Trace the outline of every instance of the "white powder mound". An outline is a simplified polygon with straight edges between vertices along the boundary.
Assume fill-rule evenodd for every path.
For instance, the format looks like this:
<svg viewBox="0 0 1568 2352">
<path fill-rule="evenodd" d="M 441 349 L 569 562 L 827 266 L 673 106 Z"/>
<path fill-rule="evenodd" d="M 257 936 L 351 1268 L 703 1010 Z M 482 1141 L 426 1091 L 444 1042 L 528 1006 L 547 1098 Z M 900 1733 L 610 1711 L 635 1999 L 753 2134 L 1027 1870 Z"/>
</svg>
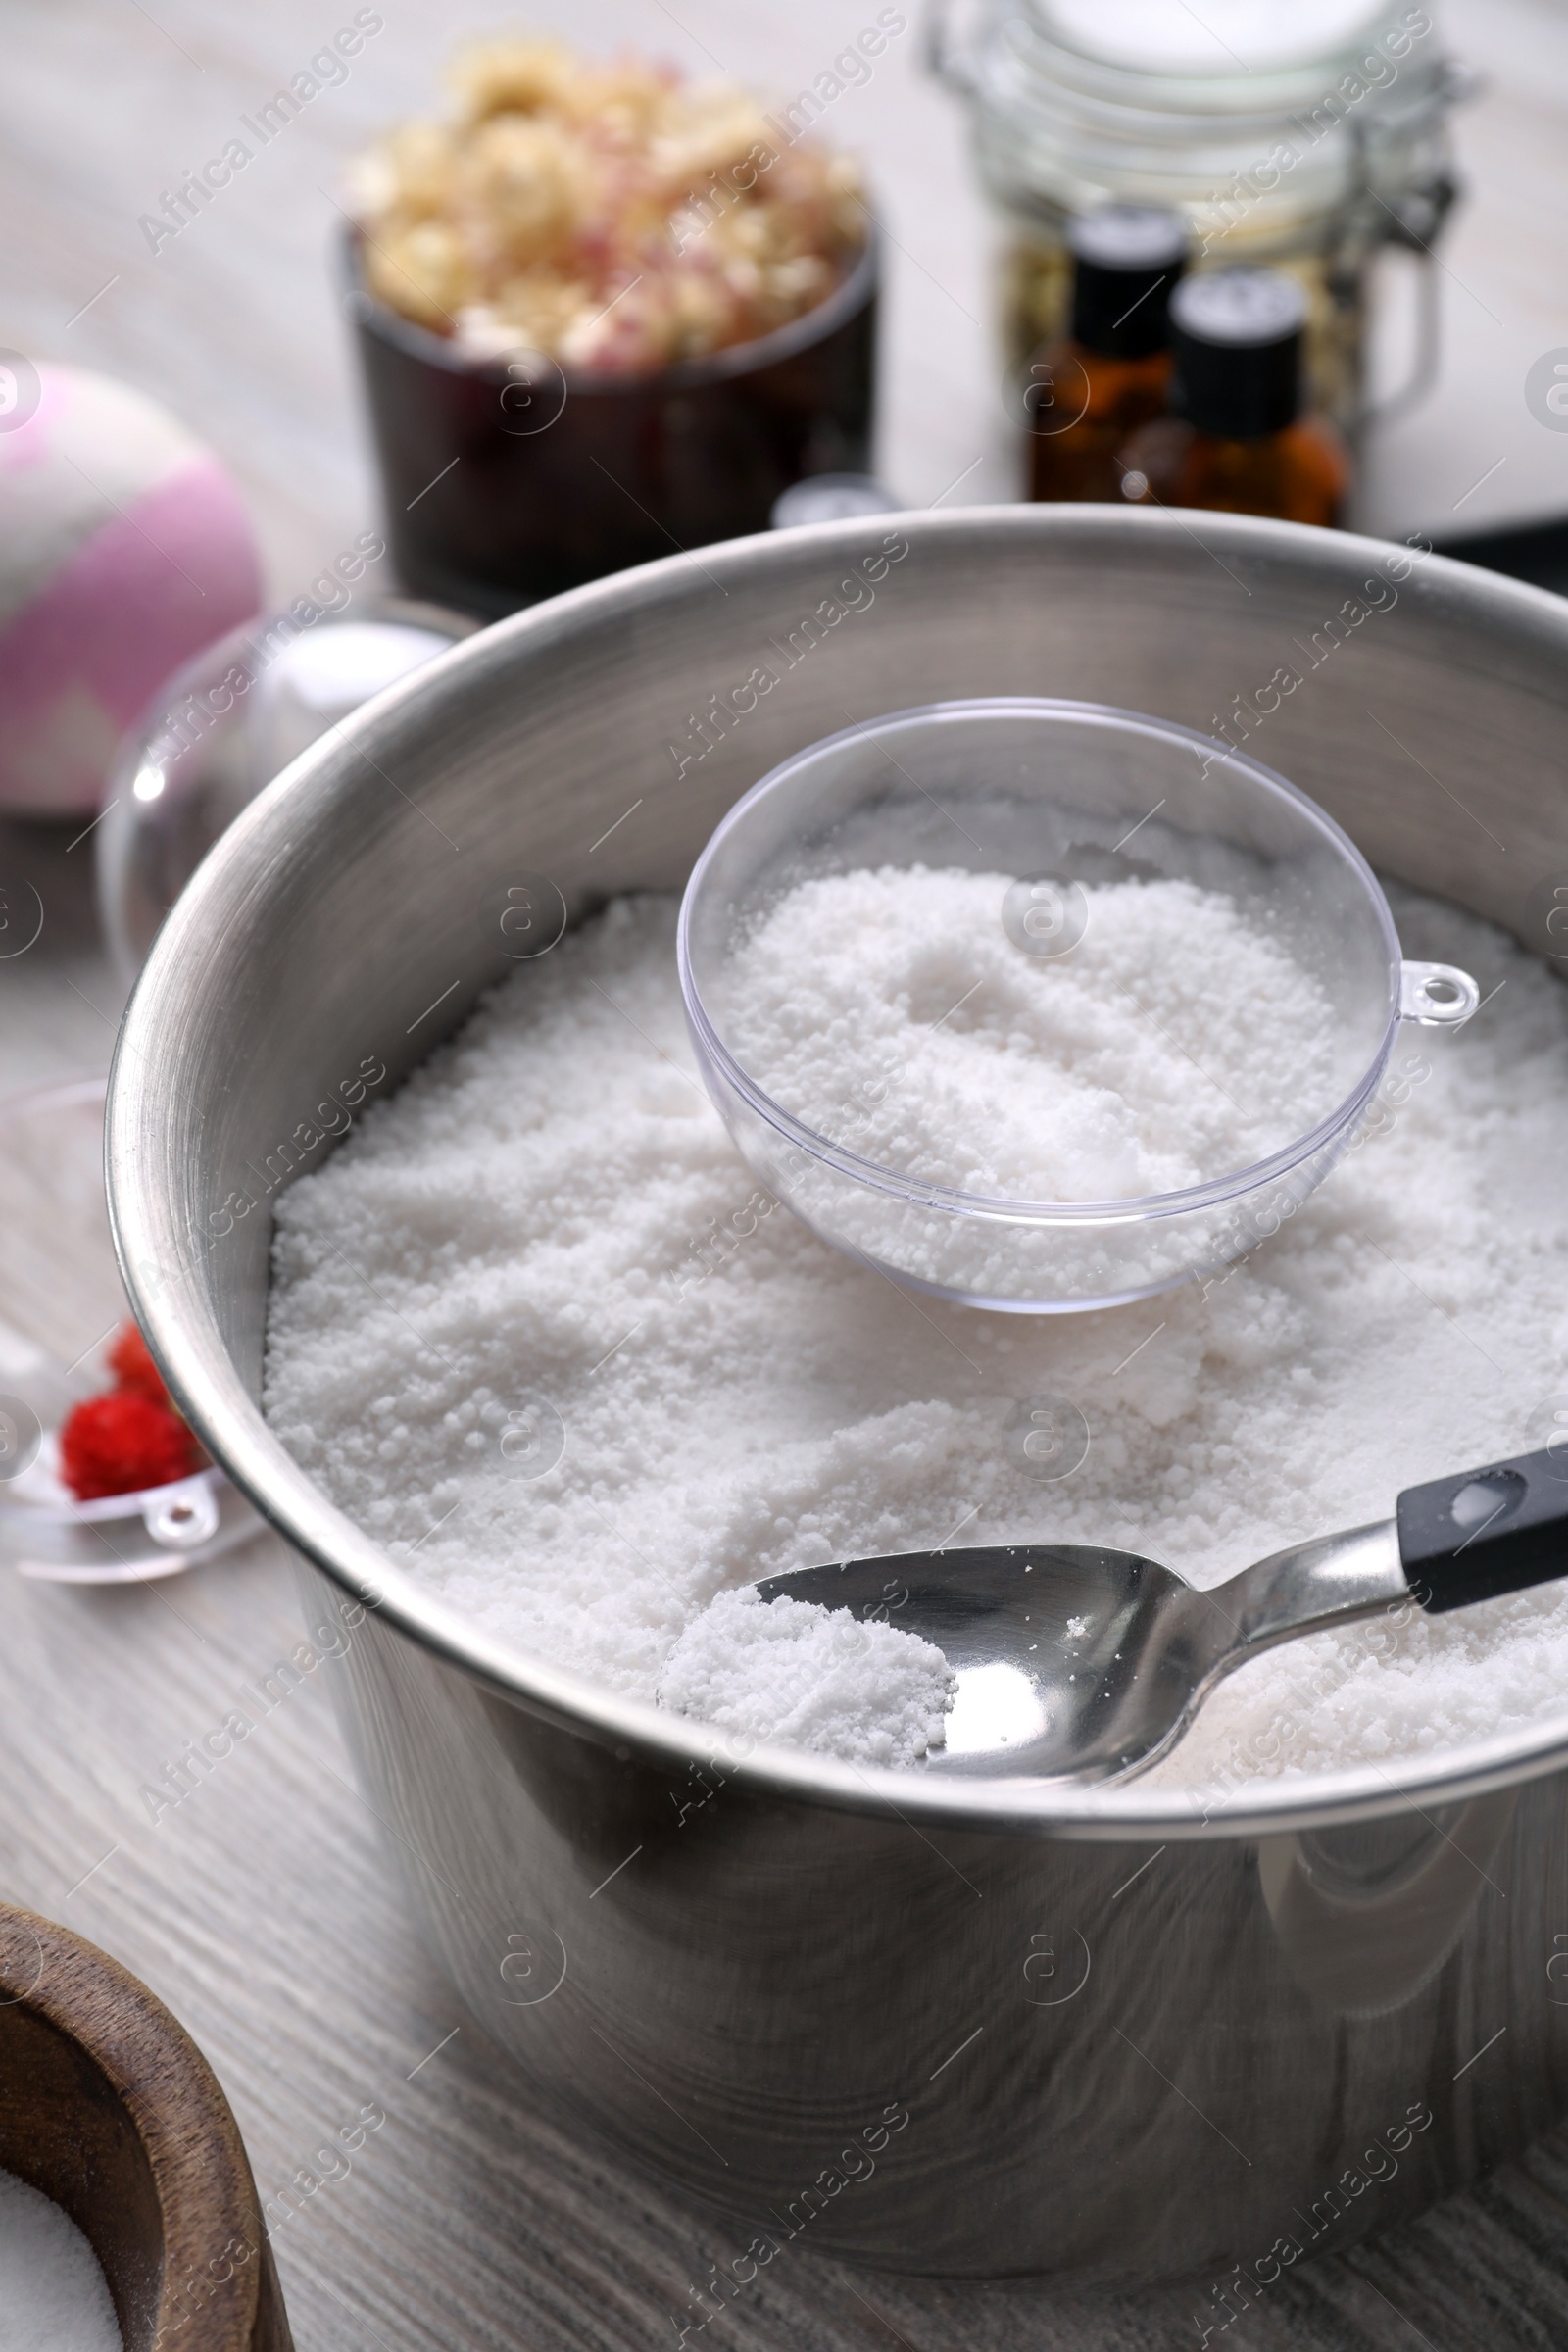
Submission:
<svg viewBox="0 0 1568 2352">
<path fill-rule="evenodd" d="M 621 902 L 499 987 L 461 1033 L 280 1200 L 264 1399 L 274 1430 L 309 1474 L 403 1566 L 500 1639 L 651 1701 L 676 1639 L 719 1592 L 813 1563 L 919 1548 L 1036 1540 L 1127 1544 L 1208 1586 L 1285 1544 L 1390 1513 L 1398 1488 L 1546 1443 L 1552 1401 L 1568 1390 L 1568 989 L 1496 931 L 1451 908 L 1394 894 L 1406 954 L 1464 964 L 1488 1001 L 1460 1032 L 1406 1031 L 1396 1046 L 1378 1126 L 1277 1235 L 1223 1277 L 1133 1307 L 1076 1316 L 1004 1317 L 914 1298 L 830 1250 L 757 1188 L 693 1073 L 674 968 L 672 902 Z M 1568 1706 L 1568 1590 L 1553 1586 L 1430 1622 L 1374 1624 L 1275 1651 L 1219 1688 L 1158 1779 L 1193 1782 L 1396 1756 L 1510 1729 Z M 1062 1398 L 1088 1424 L 1089 1446 L 1031 1460 L 1027 1405 Z"/>
<path fill-rule="evenodd" d="M 105 2276 L 87 2237 L 58 2203 L 9 2173 L 0 2172 L 0 2352 L 122 2352 L 123 2341 Z"/>
<path fill-rule="evenodd" d="M 659 1682 L 657 1700 L 667 1709 L 750 1738 L 880 1765 L 908 1765 L 939 1745 L 957 1683 L 939 1648 L 883 1622 L 857 1621 L 846 1612 L 787 1598 L 764 1602 L 752 1591 L 720 1593 L 675 1642 Z"/>
<path fill-rule="evenodd" d="M 997 1198 L 1064 1201 L 1108 1200 L 1161 1194 L 1232 1174 L 1286 1147 L 1335 1107 L 1335 1028 L 1324 991 L 1269 929 L 1268 912 L 1184 879 L 1129 880 L 1084 890 L 1087 927 L 1068 955 L 1043 959 L 1017 945 L 1002 919 L 1010 876 L 916 866 L 865 868 L 805 880 L 784 893 L 734 951 L 725 968 L 721 1027 L 730 1052 L 772 1099 L 812 1130 L 907 1175 Z"/>
</svg>

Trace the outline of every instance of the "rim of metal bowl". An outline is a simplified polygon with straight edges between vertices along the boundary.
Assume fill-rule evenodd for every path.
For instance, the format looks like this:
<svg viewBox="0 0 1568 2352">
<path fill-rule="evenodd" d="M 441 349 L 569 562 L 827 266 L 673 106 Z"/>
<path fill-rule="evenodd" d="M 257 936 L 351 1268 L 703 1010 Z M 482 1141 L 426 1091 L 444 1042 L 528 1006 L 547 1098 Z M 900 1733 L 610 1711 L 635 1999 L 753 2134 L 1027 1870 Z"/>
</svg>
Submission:
<svg viewBox="0 0 1568 2352">
<path fill-rule="evenodd" d="M 1399 1024 L 1400 945 L 1386 895 L 1350 836 L 1302 789 L 1243 751 L 1152 714 L 1063 698 L 982 697 L 915 706 L 836 731 L 776 765 L 728 809 L 703 850 L 683 893 L 677 928 L 677 972 L 688 1016 L 727 1080 L 769 1126 L 820 1161 L 865 1187 L 940 1210 L 989 1221 L 1070 1227 L 1146 1222 L 1218 1206 L 1261 1189 L 1310 1158 L 1348 1128 L 1381 1079 Z M 1312 1127 L 1258 1162 L 1170 1193 L 1099 1201 L 1058 1201 L 989 1196 L 911 1176 L 851 1151 L 794 1116 L 753 1078 L 718 1031 L 692 967 L 691 933 L 694 909 L 713 861 L 755 808 L 786 788 L 802 764 L 834 748 L 911 720 L 944 721 L 993 712 L 1063 714 L 1127 723 L 1221 753 L 1269 793 L 1297 807 L 1356 876 L 1371 906 L 1388 956 L 1388 1005 L 1382 1036 L 1371 1059 L 1348 1092 Z"/>
<path fill-rule="evenodd" d="M 756 1793 L 938 1829 L 1136 1843 L 1276 1835 L 1384 1816 L 1413 1801 L 1450 1802 L 1544 1776 L 1568 1764 L 1568 1707 L 1521 1733 L 1488 1736 L 1433 1759 L 1402 1759 L 1398 1781 L 1373 1766 L 1252 1782 L 1235 1803 L 1211 1787 L 1150 1789 L 1141 1780 L 1087 1788 L 854 1766 L 790 1748 L 760 1745 L 745 1757 L 721 1750 L 723 1736 L 504 1643 L 444 1604 L 386 1556 L 299 1468 L 261 1415 L 212 1321 L 173 1309 L 167 1276 L 150 1287 L 138 1272 L 172 1247 L 140 1139 L 163 1128 L 155 1078 L 168 1066 L 167 996 L 200 960 L 204 909 L 249 871 L 253 848 L 274 836 L 295 839 L 325 779 L 408 703 L 460 696 L 470 674 L 511 663 L 514 649 L 599 624 L 613 631 L 660 598 L 678 604 L 689 589 L 690 562 L 683 554 L 583 586 L 493 625 L 383 691 L 280 773 L 218 843 L 166 920 L 134 989 L 116 1045 L 106 1122 L 106 1167 L 112 1228 L 127 1291 L 172 1392 L 212 1454 L 267 1520 L 330 1580 L 409 1639 L 503 1696 L 567 1728 L 681 1775 L 719 1761 L 726 1777 Z M 1185 531 L 1181 517 L 1148 510 L 1019 506 L 903 514 L 896 519 L 912 544 L 986 532 L 1037 541 L 1090 536 L 1112 543 Z M 1514 619 L 1532 638 L 1553 640 L 1568 662 L 1568 605 L 1546 592 L 1434 554 L 1424 557 L 1429 584 L 1445 589 L 1456 612 Z M 1213 514 L 1204 521 L 1240 562 L 1289 556 L 1336 580 L 1388 553 L 1389 542 L 1245 517 Z M 818 547 L 835 558 L 862 522 L 812 524 L 704 549 L 704 569 L 740 580 L 786 550 Z"/>
</svg>

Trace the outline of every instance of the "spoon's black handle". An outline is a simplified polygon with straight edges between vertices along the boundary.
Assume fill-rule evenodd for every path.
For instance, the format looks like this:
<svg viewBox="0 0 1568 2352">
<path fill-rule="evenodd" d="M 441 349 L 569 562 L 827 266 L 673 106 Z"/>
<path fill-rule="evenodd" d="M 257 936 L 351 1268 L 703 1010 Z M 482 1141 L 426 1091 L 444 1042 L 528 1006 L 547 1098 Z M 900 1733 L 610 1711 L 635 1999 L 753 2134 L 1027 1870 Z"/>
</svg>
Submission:
<svg viewBox="0 0 1568 2352">
<path fill-rule="evenodd" d="M 1548 1449 L 1445 1478 L 1401 1492 L 1397 1499 L 1396 1520 L 1400 1557 L 1413 1593 L 1429 1613 L 1441 1613 L 1568 1574 L 1568 1453 Z"/>
</svg>

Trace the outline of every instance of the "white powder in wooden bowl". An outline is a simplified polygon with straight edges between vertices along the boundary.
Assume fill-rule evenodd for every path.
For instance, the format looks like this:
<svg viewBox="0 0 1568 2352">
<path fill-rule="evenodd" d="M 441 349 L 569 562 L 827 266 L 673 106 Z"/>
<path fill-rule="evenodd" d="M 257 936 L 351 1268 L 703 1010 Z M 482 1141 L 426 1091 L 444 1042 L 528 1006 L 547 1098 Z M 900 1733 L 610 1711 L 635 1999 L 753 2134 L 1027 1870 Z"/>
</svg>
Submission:
<svg viewBox="0 0 1568 2352">
<path fill-rule="evenodd" d="M 105 2276 L 88 2238 L 58 2203 L 9 2173 L 0 2172 L 0 2352 L 122 2352 L 123 2341 Z"/>
<path fill-rule="evenodd" d="M 1485 1009 L 1458 1033 L 1407 1032 L 1396 1046 L 1380 1125 L 1280 1232 L 1222 1279 L 1130 1308 L 1066 1318 L 996 1316 L 913 1297 L 834 1252 L 758 1190 L 692 1071 L 674 967 L 672 902 L 621 902 L 495 990 L 461 1033 L 279 1202 L 264 1402 L 278 1437 L 339 1506 L 447 1601 L 513 1644 L 652 1700 L 680 1637 L 717 1593 L 808 1564 L 913 1548 L 1038 1540 L 1127 1544 L 1207 1586 L 1288 1542 L 1390 1513 L 1397 1488 L 1545 1442 L 1541 1417 L 1568 1376 L 1568 990 L 1491 926 L 1399 893 L 1395 906 L 1407 954 L 1459 960 L 1479 979 Z M 1191 1781 L 1396 1757 L 1512 1729 L 1568 1704 L 1568 1591 L 1553 1585 L 1439 1620 L 1383 1624 L 1288 1646 L 1222 1685 L 1158 1778 Z M 1031 1399 L 1062 1399 L 1088 1426 L 1088 1452 L 1053 1481 L 1025 1448 Z"/>
</svg>

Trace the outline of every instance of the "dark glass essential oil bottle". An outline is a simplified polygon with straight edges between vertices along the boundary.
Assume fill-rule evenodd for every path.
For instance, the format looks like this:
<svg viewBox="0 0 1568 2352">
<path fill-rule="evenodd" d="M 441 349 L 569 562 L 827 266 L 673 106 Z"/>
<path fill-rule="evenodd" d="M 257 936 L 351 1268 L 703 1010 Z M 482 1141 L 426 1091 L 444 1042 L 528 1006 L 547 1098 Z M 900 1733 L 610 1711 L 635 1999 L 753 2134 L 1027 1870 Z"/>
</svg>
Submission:
<svg viewBox="0 0 1568 2352">
<path fill-rule="evenodd" d="M 1135 502 L 1246 514 L 1325 526 L 1337 525 L 1350 481 L 1345 447 L 1327 418 L 1302 413 L 1302 346 L 1307 298 L 1298 280 L 1281 270 L 1235 267 L 1194 275 L 1179 285 L 1170 307 L 1172 366 L 1169 415 L 1130 433 L 1118 456 L 1122 497 Z"/>
<path fill-rule="evenodd" d="M 1041 346 L 1028 368 L 1023 391 L 1027 421 L 1028 497 L 1035 501 L 1113 501 L 1121 494 L 1117 455 L 1131 431 L 1165 408 L 1170 366 L 1167 305 L 1187 259 L 1187 231 L 1176 214 L 1152 207 L 1111 205 L 1077 218 L 1067 234 L 1074 274 L 1069 332 Z"/>
</svg>

